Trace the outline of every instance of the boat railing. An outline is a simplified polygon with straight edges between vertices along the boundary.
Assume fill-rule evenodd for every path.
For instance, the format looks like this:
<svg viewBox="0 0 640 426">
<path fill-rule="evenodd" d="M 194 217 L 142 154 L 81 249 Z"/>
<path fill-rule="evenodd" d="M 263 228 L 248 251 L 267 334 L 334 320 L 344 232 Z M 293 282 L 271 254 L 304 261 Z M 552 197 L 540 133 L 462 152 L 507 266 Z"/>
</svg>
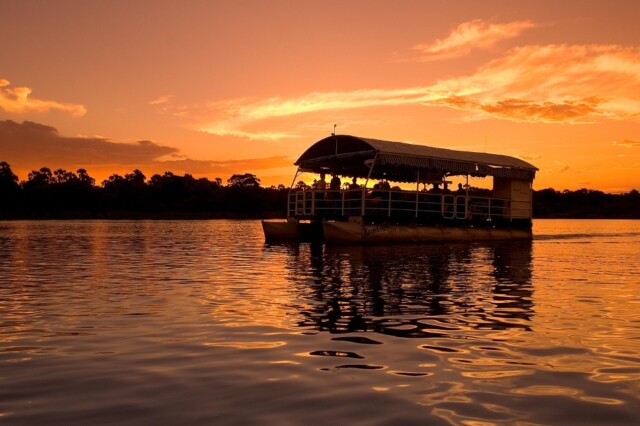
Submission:
<svg viewBox="0 0 640 426">
<path fill-rule="evenodd" d="M 310 219 L 315 218 L 333 218 L 357 216 L 362 216 L 396 218 L 440 218 L 454 220 L 475 220 L 479 219 L 489 221 L 510 216 L 510 200 L 462 193 L 439 193 L 415 191 L 366 189 L 326 190 L 312 190 L 294 190 L 290 192 L 288 204 L 288 216 L 293 217 Z"/>
</svg>

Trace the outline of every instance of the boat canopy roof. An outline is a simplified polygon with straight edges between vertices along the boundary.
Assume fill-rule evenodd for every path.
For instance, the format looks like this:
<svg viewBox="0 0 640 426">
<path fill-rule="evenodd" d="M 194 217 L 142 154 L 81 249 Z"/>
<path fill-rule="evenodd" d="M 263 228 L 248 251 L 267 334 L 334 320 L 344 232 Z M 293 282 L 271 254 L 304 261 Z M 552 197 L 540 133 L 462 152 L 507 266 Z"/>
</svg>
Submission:
<svg viewBox="0 0 640 426">
<path fill-rule="evenodd" d="M 333 173 L 345 176 L 362 178 L 385 179 L 396 182 L 423 182 L 441 179 L 445 176 L 468 175 L 479 177 L 487 176 L 532 181 L 538 168 L 522 160 L 503 155 L 446 149 L 399 142 L 395 142 L 345 135 L 333 135 L 317 142 L 306 150 L 295 163 L 302 171 L 318 173 Z"/>
</svg>

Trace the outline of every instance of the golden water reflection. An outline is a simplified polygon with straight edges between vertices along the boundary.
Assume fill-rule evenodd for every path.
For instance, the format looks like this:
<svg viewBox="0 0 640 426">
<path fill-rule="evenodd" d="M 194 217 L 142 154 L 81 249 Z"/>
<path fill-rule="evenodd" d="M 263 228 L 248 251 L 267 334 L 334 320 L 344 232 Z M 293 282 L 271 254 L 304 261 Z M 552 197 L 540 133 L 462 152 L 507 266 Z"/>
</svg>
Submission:
<svg viewBox="0 0 640 426">
<path fill-rule="evenodd" d="M 213 424 L 222 417 L 235 424 L 264 424 L 266 418 L 281 424 L 317 423 L 331 406 L 331 415 L 350 424 L 550 424 L 636 424 L 640 419 L 640 308 L 638 247 L 640 243 L 640 222 L 536 221 L 533 242 L 513 242 L 355 247 L 265 244 L 258 221 L 71 221 L 31 222 L 0 223 L 0 377 L 12 386 L 0 387 L 0 413 L 15 424 L 40 424 L 57 414 L 58 424 L 72 423 L 80 406 L 99 423 L 115 423 L 109 413 L 119 413 L 123 404 L 133 408 L 137 425 L 180 415 L 176 423 Z"/>
<path fill-rule="evenodd" d="M 389 338 L 418 339 L 417 353 L 403 356 L 415 359 L 414 366 L 377 354 L 365 347 L 353 349 L 362 360 L 355 367 L 384 370 L 388 375 L 411 380 L 401 386 L 410 393 L 425 395 L 418 401 L 434 408 L 433 414 L 453 424 L 529 422 L 534 419 L 518 398 L 523 395 L 553 405 L 563 401 L 569 411 L 581 411 L 580 419 L 599 419 L 607 413 L 605 406 L 616 406 L 612 422 L 626 423 L 634 415 L 640 396 L 640 322 L 636 308 L 639 302 L 637 288 L 640 271 L 634 255 L 640 236 L 637 224 L 629 234 L 591 229 L 601 224 L 585 223 L 581 232 L 570 233 L 562 222 L 549 222 L 538 240 L 531 242 L 501 242 L 454 245 L 420 245 L 337 247 L 310 246 L 265 247 L 265 251 L 286 251 L 285 262 L 292 303 L 298 313 L 296 324 L 300 329 L 337 336 L 356 336 L 382 344 L 389 350 L 405 350 Z M 374 390 L 400 389 L 385 381 L 371 386 Z M 432 354 L 431 363 L 423 362 L 424 350 Z M 326 367 L 326 371 L 339 371 L 342 365 L 337 361 L 333 369 Z M 494 402 L 482 401 L 489 396 Z"/>
<path fill-rule="evenodd" d="M 464 330 L 475 329 L 501 330 L 508 329 L 529 330 L 534 312 L 532 277 L 531 242 L 503 242 L 494 244 L 370 246 L 327 247 L 311 245 L 301 251 L 300 246 L 289 246 L 286 265 L 297 303 L 302 317 L 297 325 L 302 328 L 339 333 L 366 332 L 372 331 L 400 337 L 417 338 L 448 336 Z"/>
</svg>

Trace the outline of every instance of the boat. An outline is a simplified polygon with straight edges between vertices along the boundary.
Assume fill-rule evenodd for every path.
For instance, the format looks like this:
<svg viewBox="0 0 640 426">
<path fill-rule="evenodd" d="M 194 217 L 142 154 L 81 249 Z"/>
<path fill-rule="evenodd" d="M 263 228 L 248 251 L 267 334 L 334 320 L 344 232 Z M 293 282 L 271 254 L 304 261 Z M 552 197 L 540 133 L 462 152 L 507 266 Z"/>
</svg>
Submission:
<svg viewBox="0 0 640 426">
<path fill-rule="evenodd" d="M 332 134 L 309 147 L 294 164 L 298 167 L 288 195 L 287 220 L 264 220 L 262 223 L 266 241 L 319 241 L 327 244 L 348 243 L 362 244 L 375 243 L 433 242 L 532 239 L 532 186 L 537 168 L 522 159 L 498 154 L 464 151 L 345 135 Z M 313 187 L 296 181 L 305 172 L 320 176 Z M 486 189 L 469 186 L 469 178 L 487 178 L 492 180 Z M 327 184 L 323 178 L 328 175 L 352 181 L 350 185 Z M 449 188 L 453 179 L 460 181 L 456 190 Z M 365 180 L 360 186 L 358 179 Z"/>
</svg>

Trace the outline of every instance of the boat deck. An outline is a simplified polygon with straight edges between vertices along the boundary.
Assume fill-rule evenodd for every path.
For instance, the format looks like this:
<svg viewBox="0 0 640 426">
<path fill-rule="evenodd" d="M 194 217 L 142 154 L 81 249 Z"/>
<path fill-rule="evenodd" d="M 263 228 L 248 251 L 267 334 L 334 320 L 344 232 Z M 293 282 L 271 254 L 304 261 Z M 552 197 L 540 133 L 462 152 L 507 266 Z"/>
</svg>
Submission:
<svg viewBox="0 0 640 426">
<path fill-rule="evenodd" d="M 511 206 L 510 200 L 478 194 L 457 193 L 453 192 L 441 193 L 418 191 L 367 189 L 325 190 L 313 190 L 296 190 L 289 193 L 288 206 L 288 217 L 304 220 L 346 220 L 350 217 L 361 217 L 368 221 L 383 221 L 421 223 L 464 222 L 502 222 L 530 216 L 528 210 L 519 211 Z"/>
</svg>

